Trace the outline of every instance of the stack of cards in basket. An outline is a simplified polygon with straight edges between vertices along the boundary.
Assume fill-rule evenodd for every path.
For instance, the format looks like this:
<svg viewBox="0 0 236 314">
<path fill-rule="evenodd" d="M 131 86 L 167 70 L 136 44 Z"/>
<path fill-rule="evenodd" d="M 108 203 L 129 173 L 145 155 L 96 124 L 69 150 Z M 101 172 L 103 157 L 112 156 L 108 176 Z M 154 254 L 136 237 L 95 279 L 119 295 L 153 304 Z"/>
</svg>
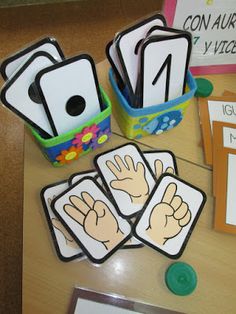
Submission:
<svg viewBox="0 0 236 314">
<path fill-rule="evenodd" d="M 66 60 L 58 42 L 53 38 L 45 38 L 23 49 L 4 60 L 1 65 L 1 73 L 6 82 L 1 91 L 1 100 L 3 104 L 37 130 L 42 137 L 49 138 L 65 133 L 79 126 L 87 121 L 100 112 L 102 108 L 102 104 L 95 67 L 93 60 L 88 54 L 82 54 Z"/>
<path fill-rule="evenodd" d="M 43 188 L 41 192 L 41 198 L 49 227 L 58 256 L 61 260 L 66 261 L 87 257 L 92 263 L 101 264 L 120 248 L 134 248 L 141 247 L 143 243 L 171 258 L 178 258 L 182 253 L 204 205 L 206 198 L 204 193 L 197 188 L 177 177 L 178 173 L 174 155 L 168 151 L 155 151 L 141 152 L 138 146 L 131 142 L 98 155 L 94 159 L 95 170 L 90 170 L 74 174 L 66 181 L 52 184 Z"/>
<path fill-rule="evenodd" d="M 166 21 L 163 15 L 157 13 L 141 20 L 116 34 L 113 41 L 109 42 L 106 48 L 107 57 L 111 64 L 114 73 L 116 77 L 119 88 L 126 94 L 131 106 L 137 108 L 142 108 L 163 103 L 174 99 L 184 94 L 186 83 L 186 78 L 192 46 L 191 39 L 191 34 L 185 31 L 166 27 Z"/>
</svg>

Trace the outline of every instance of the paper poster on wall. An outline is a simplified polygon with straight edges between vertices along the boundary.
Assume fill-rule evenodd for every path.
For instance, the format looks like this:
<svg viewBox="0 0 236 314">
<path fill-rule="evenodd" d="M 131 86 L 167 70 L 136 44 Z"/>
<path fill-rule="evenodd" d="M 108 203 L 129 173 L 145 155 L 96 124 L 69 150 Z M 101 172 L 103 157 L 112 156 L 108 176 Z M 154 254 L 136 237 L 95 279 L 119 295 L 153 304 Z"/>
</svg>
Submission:
<svg viewBox="0 0 236 314">
<path fill-rule="evenodd" d="M 171 26 L 191 32 L 193 36 L 193 47 L 192 56 L 190 64 L 192 73 L 196 75 L 201 74 L 226 73 L 236 73 L 236 40 L 235 36 L 236 20 L 236 8 L 234 0 L 197 0 L 165 0 L 163 10 L 169 26 Z"/>
<path fill-rule="evenodd" d="M 213 121 L 216 121 L 236 124 L 236 97 L 231 97 L 229 96 L 225 97 L 214 97 L 204 98 L 200 99 L 198 106 L 199 106 L 199 110 L 203 139 L 204 151 L 205 157 L 205 161 L 208 165 L 212 165 L 212 125 Z"/>
</svg>

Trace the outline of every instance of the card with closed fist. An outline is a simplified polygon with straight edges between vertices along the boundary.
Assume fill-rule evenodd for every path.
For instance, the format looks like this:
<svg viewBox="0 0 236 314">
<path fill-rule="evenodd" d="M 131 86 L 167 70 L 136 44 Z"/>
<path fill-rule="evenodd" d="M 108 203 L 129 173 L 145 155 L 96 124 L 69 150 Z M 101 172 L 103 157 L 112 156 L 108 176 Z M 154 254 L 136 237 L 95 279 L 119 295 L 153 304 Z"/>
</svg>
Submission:
<svg viewBox="0 0 236 314">
<path fill-rule="evenodd" d="M 163 174 L 158 183 L 153 190 L 145 206 L 145 209 L 135 222 L 133 231 L 135 236 L 144 243 L 154 249 L 173 259 L 178 258 L 181 256 L 200 215 L 206 200 L 206 196 L 204 192 L 188 183 L 170 174 Z"/>
<path fill-rule="evenodd" d="M 104 192 L 94 178 L 89 177 L 85 177 L 58 196 L 52 202 L 52 208 L 57 217 L 63 222 L 64 226 L 67 230 L 75 239 L 84 252 L 92 262 L 100 264 L 106 260 L 127 241 L 128 241 L 131 236 L 131 225 L 125 220 L 118 215 L 116 207 L 107 197 Z"/>
<path fill-rule="evenodd" d="M 158 180 L 163 173 L 168 173 L 178 175 L 178 171 L 176 161 L 174 154 L 170 151 L 147 151 L 143 153 L 145 158 L 150 166 L 157 179 Z"/>
<path fill-rule="evenodd" d="M 44 68 L 56 63 L 57 62 L 49 53 L 39 51 L 32 55 L 16 73 L 6 82 L 1 91 L 1 100 L 5 106 L 15 113 L 33 127 L 38 130 L 38 132 L 47 138 L 51 137 L 54 135 L 46 114 L 44 107 L 38 94 L 34 84 L 34 80 L 37 73 Z"/>
<path fill-rule="evenodd" d="M 144 158 L 138 146 L 132 143 L 129 143 L 119 147 L 96 156 L 94 160 L 95 165 L 107 191 L 110 191 L 112 197 L 116 203 L 119 209 L 120 215 L 126 218 L 130 218 L 138 213 L 142 208 L 153 188 L 155 184 L 155 177 L 150 168 L 147 162 Z"/>
<path fill-rule="evenodd" d="M 138 65 L 139 61 L 138 48 L 143 39 L 145 38 L 148 32 L 152 27 L 156 25 L 160 25 L 164 26 L 166 23 L 164 16 L 160 14 L 155 14 L 151 16 L 142 20 L 128 28 L 116 34 L 114 41 L 117 52 L 125 79 L 128 88 L 130 92 L 131 98 L 135 99 L 135 93 L 138 76 Z"/>
<path fill-rule="evenodd" d="M 39 72 L 36 77 L 35 82 L 50 122 L 52 129 L 56 136 L 67 132 L 81 125 L 82 125 L 101 112 L 102 108 L 102 100 L 98 84 L 98 81 L 95 66 L 93 59 L 88 54 L 83 54 L 63 61 Z"/>
<path fill-rule="evenodd" d="M 55 59 L 58 61 L 60 61 L 64 59 L 64 55 L 60 47 L 55 38 L 49 37 L 40 40 L 27 47 L 22 49 L 14 54 L 5 59 L 1 64 L 0 71 L 4 79 L 5 80 L 9 79 L 17 69 L 21 66 L 35 53 L 41 51 L 47 52 L 49 54 Z"/>
<path fill-rule="evenodd" d="M 155 35 L 146 37 L 140 49 L 140 77 L 138 89 L 140 97 L 139 101 L 140 103 L 140 107 L 147 107 L 163 103 L 174 99 L 183 95 L 186 84 L 186 78 L 189 62 L 191 51 L 191 35 L 188 33 L 182 33 L 173 35 L 161 36 Z"/>
<path fill-rule="evenodd" d="M 82 259 L 85 257 L 84 254 L 72 236 L 68 232 L 63 225 L 60 220 L 56 217 L 51 208 L 51 204 L 53 199 L 64 191 L 68 188 L 68 181 L 63 181 L 57 183 L 51 184 L 43 188 L 41 192 L 41 199 L 43 206 L 48 225 L 53 241 L 56 252 L 59 259 L 65 262 L 78 259 Z"/>
</svg>

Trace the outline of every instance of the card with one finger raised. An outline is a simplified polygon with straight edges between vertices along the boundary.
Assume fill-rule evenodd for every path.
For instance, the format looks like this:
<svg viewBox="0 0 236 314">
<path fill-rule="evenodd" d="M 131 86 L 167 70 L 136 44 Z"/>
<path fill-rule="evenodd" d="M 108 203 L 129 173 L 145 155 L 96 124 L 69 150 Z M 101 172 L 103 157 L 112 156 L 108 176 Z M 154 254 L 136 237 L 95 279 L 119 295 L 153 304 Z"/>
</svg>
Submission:
<svg viewBox="0 0 236 314">
<path fill-rule="evenodd" d="M 56 216 L 62 221 L 64 226 L 67 230 L 74 238 L 78 244 L 91 261 L 98 264 L 102 263 L 106 260 L 127 241 L 128 241 L 131 236 L 131 225 L 125 220 L 118 215 L 115 205 L 109 200 L 95 179 L 91 177 L 85 177 L 70 187 L 52 201 L 51 206 Z"/>
<path fill-rule="evenodd" d="M 153 174 L 149 165 L 143 156 L 138 146 L 132 143 L 129 143 L 96 156 L 94 160 L 94 163 L 103 182 L 107 190 L 111 192 L 111 196 L 118 206 L 120 215 L 126 218 L 130 218 L 136 215 L 143 207 L 152 190 L 155 185 L 156 181 L 154 174 Z"/>
<path fill-rule="evenodd" d="M 134 236 L 136 237 L 147 245 L 169 257 L 175 259 L 181 256 L 200 215 L 206 201 L 206 196 L 204 192 L 188 183 L 170 174 L 163 174 L 152 192 L 145 206 L 144 210 L 140 216 L 136 221 L 134 225 Z"/>
<path fill-rule="evenodd" d="M 46 186 L 42 189 L 40 194 L 42 203 L 47 221 L 53 241 L 53 242 L 58 258 L 63 261 L 66 262 L 79 259 L 80 260 L 85 258 L 84 254 L 78 245 L 65 228 L 59 219 L 55 215 L 52 210 L 51 207 L 52 200 L 66 189 L 68 188 L 68 183 L 67 180 L 55 183 Z"/>
</svg>

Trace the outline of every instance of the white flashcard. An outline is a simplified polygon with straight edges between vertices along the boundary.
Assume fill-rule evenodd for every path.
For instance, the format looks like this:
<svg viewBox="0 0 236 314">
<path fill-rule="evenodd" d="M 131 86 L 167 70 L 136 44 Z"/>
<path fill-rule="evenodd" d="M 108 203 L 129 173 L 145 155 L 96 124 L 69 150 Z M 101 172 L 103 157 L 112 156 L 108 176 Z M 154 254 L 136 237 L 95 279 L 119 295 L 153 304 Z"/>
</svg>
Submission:
<svg viewBox="0 0 236 314">
<path fill-rule="evenodd" d="M 116 44 L 111 41 L 107 44 L 106 49 L 106 54 L 107 58 L 109 61 L 115 74 L 117 79 L 118 79 L 118 82 L 120 90 L 123 90 L 125 86 L 125 80 L 121 65 L 118 57 L 115 45 Z"/>
<path fill-rule="evenodd" d="M 122 217 L 129 218 L 136 215 L 142 208 L 153 188 L 155 184 L 155 177 L 151 170 L 151 169 L 141 152 L 138 146 L 132 143 L 129 143 L 124 145 L 103 153 L 96 156 L 94 160 L 95 165 L 107 191 L 110 191 L 112 197 L 119 208 L 119 212 Z"/>
<path fill-rule="evenodd" d="M 43 69 L 56 63 L 56 59 L 53 59 L 51 55 L 45 52 L 40 51 L 31 56 L 17 72 L 6 82 L 1 91 L 1 100 L 5 106 L 15 113 L 29 124 L 39 131 L 44 137 L 51 137 L 54 135 L 46 114 L 44 107 L 41 102 L 41 100 L 35 88 L 34 83 L 35 77 L 38 72 Z"/>
<path fill-rule="evenodd" d="M 117 52 L 123 71 L 127 85 L 131 95 L 134 95 L 130 98 L 134 97 L 137 82 L 138 74 L 138 64 L 139 62 L 138 49 L 137 49 L 140 43 L 146 37 L 147 33 L 152 27 L 156 25 L 165 26 L 166 24 L 165 18 L 160 14 L 156 14 L 152 16 L 145 19 L 118 33 L 115 37 L 115 45 Z"/>
<path fill-rule="evenodd" d="M 168 173 L 178 175 L 178 171 L 176 161 L 174 154 L 170 151 L 148 151 L 143 153 L 145 158 L 150 166 L 157 179 L 158 180 L 163 173 Z"/>
<path fill-rule="evenodd" d="M 60 47 L 55 38 L 49 37 L 47 37 L 27 47 L 22 49 L 16 53 L 10 56 L 2 62 L 0 69 L 0 71 L 4 79 L 5 80 L 9 79 L 17 69 L 18 68 L 22 65 L 35 53 L 39 51 L 43 51 L 49 53 L 55 60 L 60 61 L 64 59 L 64 55 Z"/>
<path fill-rule="evenodd" d="M 101 112 L 102 108 L 102 102 L 94 61 L 89 55 L 84 54 L 65 60 L 39 72 L 36 77 L 35 82 L 50 122 L 52 128 L 55 134 L 59 135 L 69 131 L 83 124 Z"/>
<path fill-rule="evenodd" d="M 76 183 L 80 180 L 85 177 L 93 177 L 104 190 L 105 192 L 105 188 L 101 179 L 99 176 L 97 171 L 92 170 L 88 171 L 84 171 L 79 173 L 72 174 L 69 179 L 68 181 L 70 186 Z M 126 249 L 127 248 L 134 248 L 141 247 L 143 246 L 140 241 L 133 237 L 131 237 L 124 245 L 122 248 Z"/>
<path fill-rule="evenodd" d="M 57 217 L 56 217 L 51 208 L 51 203 L 53 199 L 64 191 L 68 188 L 68 181 L 63 181 L 49 185 L 43 188 L 41 192 L 41 199 L 43 206 L 48 225 L 53 241 L 54 246 L 57 254 L 60 260 L 65 261 L 65 262 L 77 259 L 83 259 L 85 258 L 84 254 L 75 241 L 71 236 Z"/>
<path fill-rule="evenodd" d="M 174 99 L 183 95 L 185 89 L 187 72 L 191 51 L 191 36 L 187 32 L 182 34 L 177 34 L 173 36 L 152 36 L 147 38 L 143 43 L 140 49 L 141 60 L 140 67 L 140 85 L 138 88 L 140 95 L 140 107 L 146 107 L 163 103 Z"/>
<path fill-rule="evenodd" d="M 84 171 L 72 174 L 69 179 L 68 181 L 70 186 L 71 185 L 72 185 L 76 183 L 80 180 L 85 177 L 91 177 L 95 178 L 98 182 L 100 185 L 102 182 L 100 178 L 99 179 L 98 172 L 95 170 L 87 170 L 89 171 Z"/>
<path fill-rule="evenodd" d="M 92 262 L 99 264 L 105 261 L 127 241 L 128 241 L 131 235 L 131 225 L 124 219 L 118 215 L 116 205 L 111 202 L 104 193 L 104 192 L 94 178 L 89 177 L 85 177 L 76 184 L 70 187 L 59 196 L 53 200 L 51 205 L 54 212 L 61 220 L 67 230 L 75 239 L 84 252 Z"/>
<path fill-rule="evenodd" d="M 134 236 L 150 247 L 158 251 L 171 258 L 179 258 L 182 254 L 186 245 L 195 226 L 206 201 L 206 196 L 204 192 L 188 183 L 170 174 L 163 174 L 158 183 L 153 190 L 142 213 L 138 218 L 134 224 Z"/>
</svg>

